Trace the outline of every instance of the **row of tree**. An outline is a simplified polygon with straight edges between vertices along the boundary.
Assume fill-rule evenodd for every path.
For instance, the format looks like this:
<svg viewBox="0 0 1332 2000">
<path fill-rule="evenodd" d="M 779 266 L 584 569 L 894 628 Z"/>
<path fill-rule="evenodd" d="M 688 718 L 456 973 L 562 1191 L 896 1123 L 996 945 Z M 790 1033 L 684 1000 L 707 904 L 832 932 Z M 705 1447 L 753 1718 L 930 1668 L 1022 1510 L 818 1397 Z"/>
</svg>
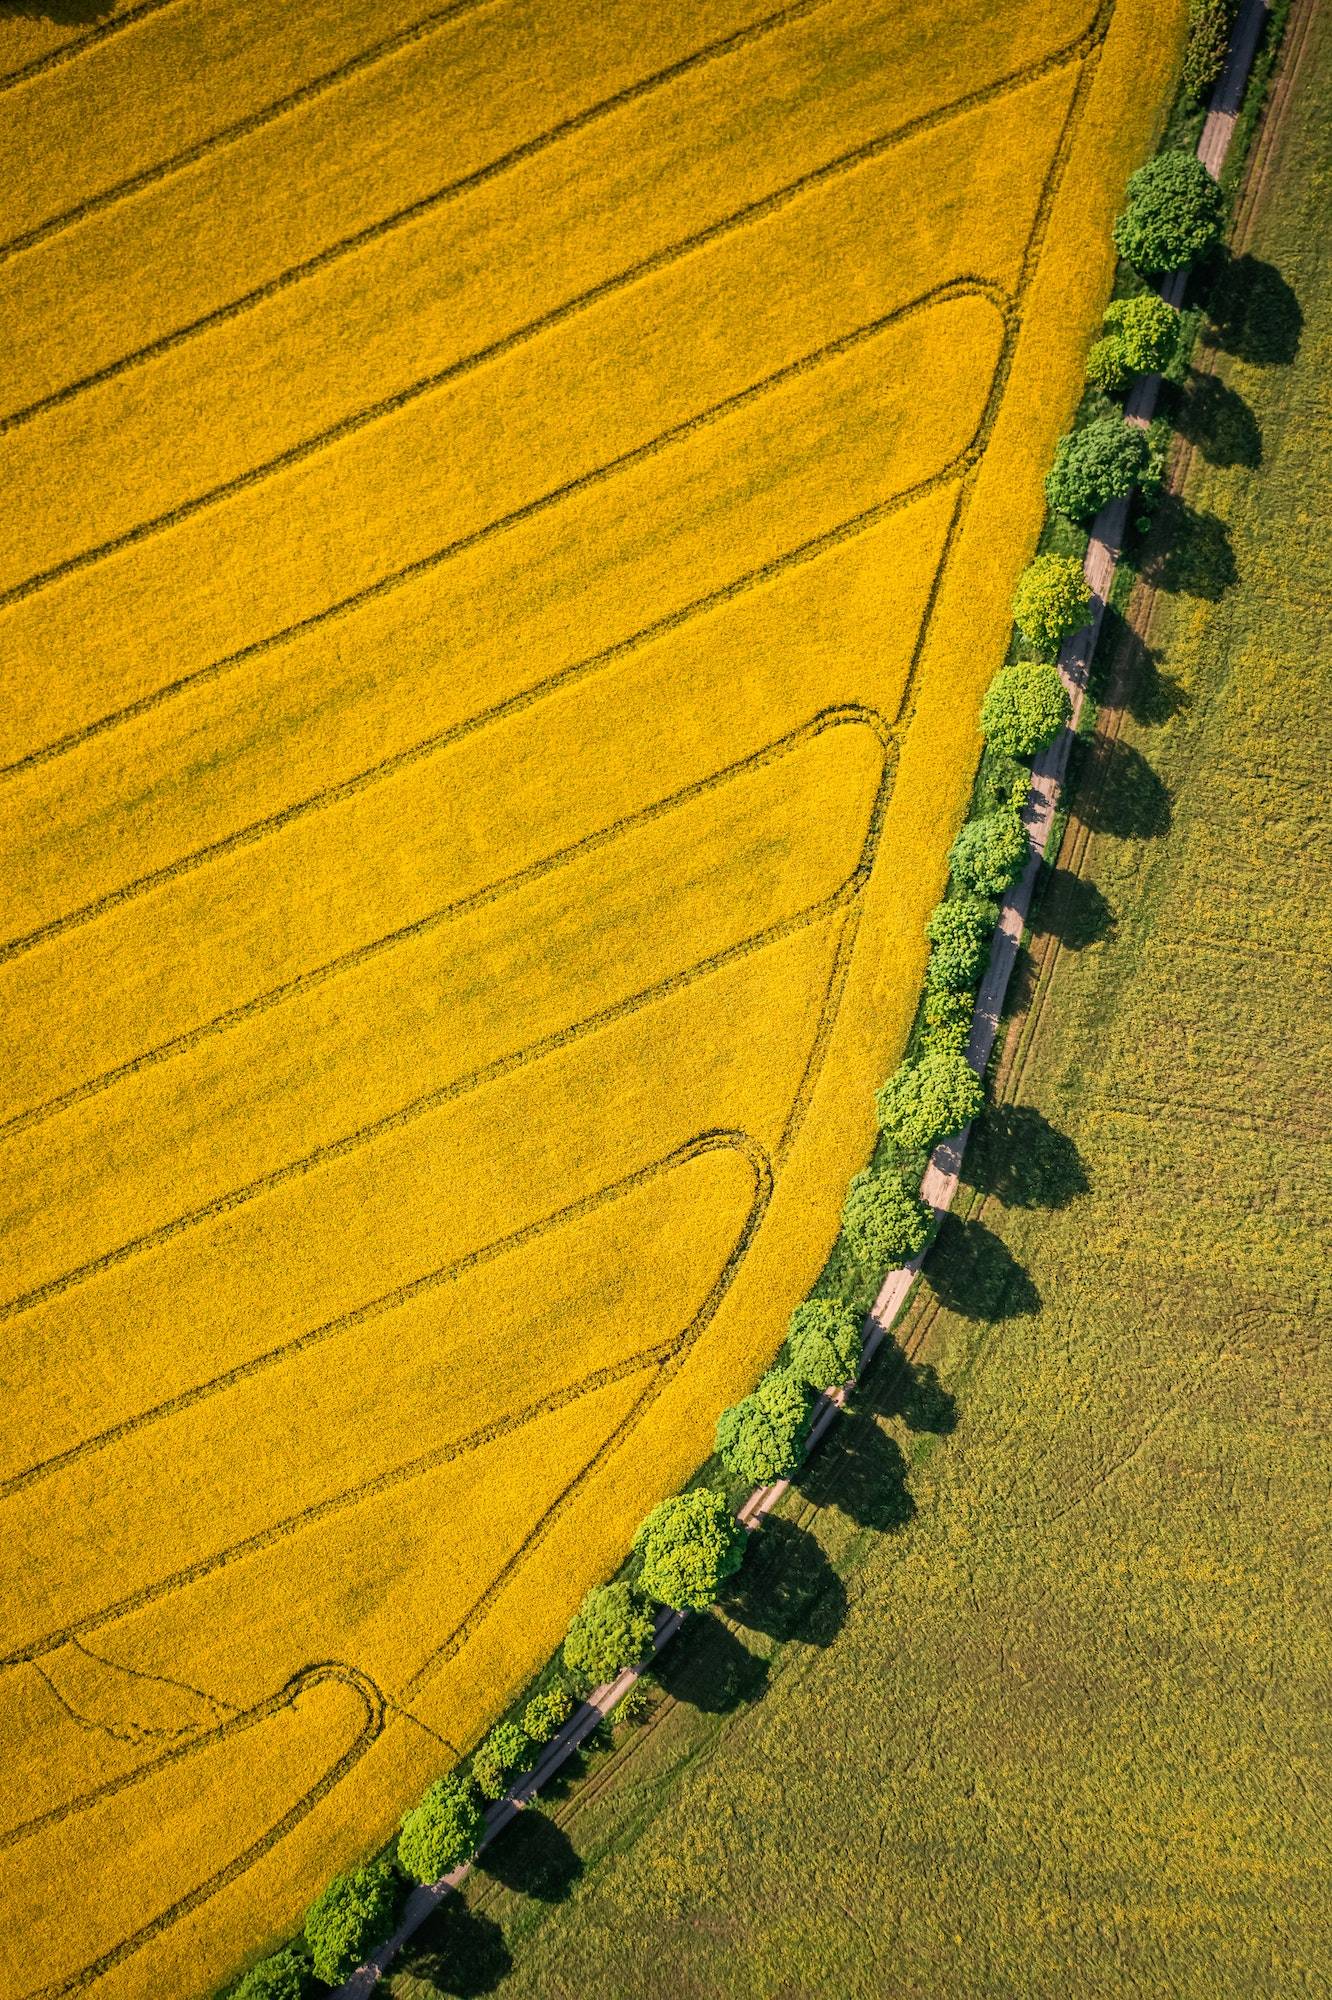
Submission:
<svg viewBox="0 0 1332 2000">
<path fill-rule="evenodd" d="M 303 1940 L 261 1961 L 242 1979 L 231 2000 L 305 2000 L 313 1975 L 335 1987 L 390 1933 L 409 1884 L 434 1882 L 474 1856 L 484 1835 L 486 1802 L 497 1800 L 574 1712 L 575 1698 L 651 1655 L 658 1606 L 698 1612 L 713 1604 L 742 1561 L 748 1537 L 721 1494 L 702 1486 L 661 1501 L 635 1536 L 630 1576 L 590 1590 L 570 1626 L 562 1650 L 563 1678 L 530 1699 L 520 1718 L 497 1724 L 473 1754 L 469 1771 L 442 1776 L 402 1821 L 394 1853 L 336 1878 L 307 1912 Z M 917 1051 L 876 1093 L 876 1112 L 884 1145 L 848 1190 L 842 1218 L 844 1236 L 865 1265 L 882 1271 L 914 1256 L 926 1245 L 934 1217 L 918 1193 L 921 1162 L 937 1142 L 961 1131 L 982 1107 L 982 1081 L 965 1057 L 975 998 L 1002 896 L 1026 867 L 1032 850 L 1021 817 L 1030 771 L 1019 768 L 1004 799 L 964 824 L 950 852 L 950 890 L 925 925 L 929 951 Z M 800 1464 L 819 1395 L 855 1379 L 862 1352 L 860 1323 L 849 1307 L 814 1298 L 794 1310 L 779 1363 L 717 1421 L 716 1448 L 728 1472 L 756 1487 L 789 1475 Z M 1091 599 L 1079 560 L 1044 553 L 1033 560 L 1018 584 L 1012 611 L 1027 654 L 1000 669 L 984 698 L 980 721 L 988 749 L 1025 765 L 1050 743 L 1068 719 L 1069 701 L 1055 661 L 1061 643 L 1087 621 Z M 1114 238 L 1123 257 L 1145 279 L 1174 269 L 1210 250 L 1223 226 L 1221 190 L 1192 154 L 1166 151 L 1133 174 Z M 1080 523 L 1155 475 L 1147 433 L 1114 413 L 1094 418 L 1061 439 L 1045 488 L 1052 508 Z M 1113 303 L 1088 361 L 1088 381 L 1107 396 L 1123 392 L 1135 376 L 1168 367 L 1179 339 L 1179 315 L 1155 293 Z M 1194 0 L 1209 33 L 1229 0 Z"/>
</svg>

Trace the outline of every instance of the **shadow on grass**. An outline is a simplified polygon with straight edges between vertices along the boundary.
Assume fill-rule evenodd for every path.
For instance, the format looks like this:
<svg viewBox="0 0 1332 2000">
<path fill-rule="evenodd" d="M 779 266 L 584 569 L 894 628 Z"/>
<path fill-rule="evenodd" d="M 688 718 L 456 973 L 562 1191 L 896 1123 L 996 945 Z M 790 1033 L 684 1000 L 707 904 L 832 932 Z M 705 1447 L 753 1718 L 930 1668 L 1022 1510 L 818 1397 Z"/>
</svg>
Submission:
<svg viewBox="0 0 1332 2000">
<path fill-rule="evenodd" d="M 478 1865 L 488 1875 L 512 1891 L 550 1904 L 565 1901 L 583 1871 L 583 1864 L 566 1832 L 547 1813 L 531 1806 L 511 1822 L 484 1853 Z"/>
<path fill-rule="evenodd" d="M 726 1615 L 746 1627 L 780 1641 L 798 1640 L 821 1648 L 829 1645 L 841 1629 L 848 1611 L 845 1586 L 815 1536 L 788 1519 L 773 1515 L 764 1520 L 746 1562 L 720 1604 Z"/>
<path fill-rule="evenodd" d="M 1102 628 L 1104 636 L 1097 656 L 1113 663 L 1113 678 L 1121 692 L 1119 697 L 1135 720 L 1150 725 L 1160 725 L 1189 706 L 1191 698 L 1176 679 L 1162 669 L 1160 657 L 1126 619 L 1122 611 L 1112 605 L 1106 608 Z"/>
<path fill-rule="evenodd" d="M 442 1903 L 418 1935 L 418 1944 L 402 1962 L 402 1970 L 438 1994 L 470 2000 L 493 1992 L 511 1969 L 513 1960 L 499 1925 L 484 1915 L 470 1911 L 460 1897 L 453 1894 Z"/>
<path fill-rule="evenodd" d="M 1158 500 L 1152 533 L 1142 559 L 1141 572 L 1148 583 L 1163 592 L 1193 596 L 1208 602 L 1218 602 L 1239 579 L 1228 527 L 1216 514 L 1195 510 L 1178 495 L 1166 491 Z"/>
<path fill-rule="evenodd" d="M 676 1700 L 710 1714 L 727 1714 L 759 1699 L 766 1690 L 770 1665 L 751 1651 L 717 1617 L 705 1613 L 689 1620 L 680 1636 L 660 1655 L 653 1672 L 661 1687 Z"/>
<path fill-rule="evenodd" d="M 1212 289 L 1212 306 L 1206 336 L 1211 344 L 1243 360 L 1260 365 L 1285 365 L 1293 361 L 1298 353 L 1303 326 L 1303 313 L 1293 289 L 1275 266 L 1248 253 L 1222 259 Z"/>
<path fill-rule="evenodd" d="M 1165 785 L 1140 751 L 1125 741 L 1096 738 L 1091 747 L 1073 808 L 1078 818 L 1092 831 L 1122 838 L 1156 839 L 1168 832 L 1172 819 L 1170 795 Z"/>
<path fill-rule="evenodd" d="M 1007 1207 L 1063 1209 L 1089 1188 L 1084 1162 L 1074 1140 L 1054 1127 L 1035 1107 L 1019 1104 L 999 1104 L 986 1109 L 968 1157 L 968 1178 L 978 1190 L 993 1195 Z"/>
<path fill-rule="evenodd" d="M 874 1385 L 862 1384 L 855 1396 L 848 1418 L 841 1423 L 835 1463 L 829 1463 L 829 1478 L 818 1483 L 812 1464 L 795 1482 L 821 1505 L 834 1507 L 858 1525 L 882 1532 L 898 1532 L 915 1517 L 916 1506 L 908 1487 L 908 1463 L 899 1445 L 875 1420 L 875 1414 L 901 1412 L 904 1378 L 894 1373 Z"/>
<path fill-rule="evenodd" d="M 1001 1320 L 1034 1315 L 1040 1308 L 1041 1298 L 1033 1279 L 995 1232 L 977 1219 L 962 1220 L 950 1214 L 945 1216 L 925 1267 L 926 1279 L 942 1307 L 970 1321 Z"/>
<path fill-rule="evenodd" d="M 1093 881 L 1066 869 L 1051 869 L 1033 927 L 1037 933 L 1053 937 L 1068 950 L 1079 951 L 1110 936 L 1115 926 L 1114 914 L 1102 891 Z"/>
<path fill-rule="evenodd" d="M 1252 409 L 1240 394 L 1215 374 L 1190 370 L 1188 390 L 1176 397 L 1172 414 L 1175 427 L 1210 464 L 1222 467 L 1241 466 L 1256 469 L 1262 465 L 1263 453 L 1261 430 Z"/>
<path fill-rule="evenodd" d="M 955 1396 L 940 1381 L 936 1370 L 931 1363 L 909 1364 L 904 1374 L 899 1410 L 906 1427 L 913 1432 L 949 1436 L 957 1428 L 958 1414 Z"/>
</svg>

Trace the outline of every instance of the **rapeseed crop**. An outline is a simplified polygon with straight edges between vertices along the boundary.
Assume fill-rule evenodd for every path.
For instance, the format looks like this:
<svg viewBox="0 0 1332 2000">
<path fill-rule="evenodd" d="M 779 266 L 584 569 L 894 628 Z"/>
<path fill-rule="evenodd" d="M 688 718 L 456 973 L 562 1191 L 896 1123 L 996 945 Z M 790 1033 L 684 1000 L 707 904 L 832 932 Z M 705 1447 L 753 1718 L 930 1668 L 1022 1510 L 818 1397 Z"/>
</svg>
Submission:
<svg viewBox="0 0 1332 2000">
<path fill-rule="evenodd" d="M 79 27 L 4 21 L 0 321 L 10 362 L 0 423 L 0 639 L 11 674 L 0 727 L 0 1001 L 7 1021 L 0 1116 L 0 1312 L 7 1336 L 0 1740 L 15 1777 L 0 1845 L 6 1995 L 199 1992 L 288 1929 L 329 1876 L 361 1859 L 519 1690 L 650 1509 L 707 1454 L 717 1413 L 752 1387 L 822 1259 L 872 1135 L 872 1089 L 900 1056 L 977 748 L 978 699 L 1006 645 L 1008 599 L 1039 528 L 1043 472 L 1109 284 L 1108 221 L 1169 93 L 1183 5 L 804 0 L 777 10 L 480 0 L 422 10 L 371 0 L 293 19 L 255 1 L 144 0 Z"/>
</svg>

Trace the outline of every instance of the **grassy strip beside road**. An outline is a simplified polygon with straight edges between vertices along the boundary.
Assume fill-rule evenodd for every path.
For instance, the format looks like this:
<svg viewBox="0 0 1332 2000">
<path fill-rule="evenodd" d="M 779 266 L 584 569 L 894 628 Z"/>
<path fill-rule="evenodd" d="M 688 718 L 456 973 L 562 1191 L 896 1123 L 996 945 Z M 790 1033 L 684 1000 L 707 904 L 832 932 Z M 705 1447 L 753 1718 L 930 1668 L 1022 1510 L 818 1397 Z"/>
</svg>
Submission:
<svg viewBox="0 0 1332 2000">
<path fill-rule="evenodd" d="M 1194 452 L 1183 494 L 1164 506 L 1143 562 L 1159 593 L 1119 639 L 1102 731 L 1084 767 L 1063 851 L 1036 919 L 1034 960 L 1054 990 L 969 1158 L 970 1208 L 946 1223 L 917 1322 L 962 1410 L 957 1436 L 937 1452 L 920 1422 L 948 1425 L 947 1397 L 925 1412 L 879 1383 L 823 1454 L 721 1619 L 702 1620 L 669 1661 L 651 1719 L 601 1761 L 602 1778 L 524 1830 L 393 1989 L 522 1994 L 1046 1993 L 1082 1988 L 1201 1995 L 1316 1992 L 1328 1981 L 1327 1836 L 1317 1800 L 1329 1750 L 1320 1678 L 1319 1445 L 1330 1395 L 1317 1329 L 1328 1249 L 1324 1022 L 1332 932 L 1325 840 L 1328 688 L 1316 622 L 1332 582 L 1320 521 L 1332 481 L 1325 385 L 1332 354 L 1332 297 L 1318 247 L 1332 154 L 1320 111 L 1332 82 L 1332 34 L 1306 18 L 1303 68 L 1273 189 L 1222 280 L 1211 343 L 1180 395 L 1179 423 Z M 908 1462 L 920 1515 L 909 1537 L 869 1533 L 910 1514 Z M 582 1874 L 571 1908 L 544 1922 Z"/>
</svg>

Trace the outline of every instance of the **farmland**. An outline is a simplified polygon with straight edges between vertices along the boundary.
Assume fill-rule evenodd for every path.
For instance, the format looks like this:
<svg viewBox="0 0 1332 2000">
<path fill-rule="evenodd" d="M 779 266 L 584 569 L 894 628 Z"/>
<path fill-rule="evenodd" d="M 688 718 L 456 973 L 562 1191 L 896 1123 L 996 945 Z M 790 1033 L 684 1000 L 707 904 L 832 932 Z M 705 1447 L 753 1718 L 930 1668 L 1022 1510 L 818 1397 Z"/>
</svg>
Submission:
<svg viewBox="0 0 1332 2000">
<path fill-rule="evenodd" d="M 0 19 L 3 646 L 0 1237 L 6 1329 L 0 1738 L 11 1775 L 0 1854 L 5 1996 L 203 1992 L 288 1929 L 333 1872 L 372 1850 L 548 1656 L 586 1587 L 615 1569 L 641 1516 L 707 1455 L 717 1412 L 753 1382 L 822 1264 L 917 1002 L 929 912 L 972 784 L 980 695 L 1008 641 L 1008 598 L 1042 520 L 1041 482 L 1110 279 L 1109 219 L 1161 122 L 1177 59 L 1183 5 L 805 0 L 758 18 L 733 2 L 458 0 L 431 13 L 363 0 L 293 16 L 251 0 L 148 0 L 88 23 Z"/>
<path fill-rule="evenodd" d="M 881 1368 L 768 1529 L 729 1602 L 675 1645 L 647 1722 L 620 1730 L 588 1781 L 504 1844 L 394 1983 L 395 2000 L 441 1991 L 546 2000 L 599 1991 L 651 1996 L 1170 1994 L 1188 2000 L 1325 1993 L 1329 1987 L 1327 1428 L 1332 891 L 1328 855 L 1330 505 L 1332 288 L 1320 226 L 1332 171 L 1332 19 L 1297 7 L 1287 34 L 1290 92 L 1213 294 L 1210 326 L 1173 413 L 1187 441 L 1182 489 L 1158 513 L 1128 616 L 1103 655 L 1101 726 L 1079 769 L 1062 849 L 1034 917 L 1025 1001 L 1006 1043 L 993 1108 L 971 1143 L 963 1201 L 943 1232 L 903 1335 L 939 1368 L 944 1390 L 922 1401 Z"/>
</svg>

